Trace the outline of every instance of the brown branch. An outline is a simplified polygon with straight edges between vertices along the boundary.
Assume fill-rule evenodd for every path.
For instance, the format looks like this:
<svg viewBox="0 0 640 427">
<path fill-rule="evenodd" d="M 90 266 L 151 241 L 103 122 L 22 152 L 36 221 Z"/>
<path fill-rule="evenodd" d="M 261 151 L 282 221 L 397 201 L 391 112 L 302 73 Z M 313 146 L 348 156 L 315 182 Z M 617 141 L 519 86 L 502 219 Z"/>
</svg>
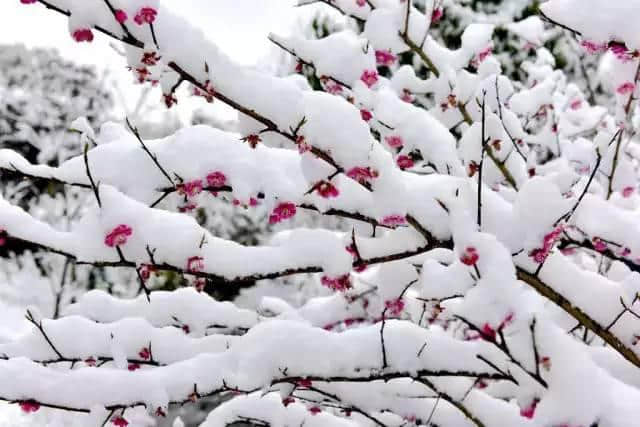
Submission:
<svg viewBox="0 0 640 427">
<path fill-rule="evenodd" d="M 485 427 L 484 423 L 481 422 L 462 402 L 457 400 L 445 393 L 440 390 L 436 387 L 434 383 L 429 380 L 425 378 L 421 378 L 415 381 L 423 384 L 435 392 L 441 399 L 446 401 L 463 413 L 465 417 L 466 417 L 478 427 Z"/>
<path fill-rule="evenodd" d="M 267 39 L 277 46 L 294 57 L 300 62 L 304 65 L 312 68 L 317 75 L 315 64 L 312 62 L 304 59 L 296 52 L 292 49 L 286 46 L 280 42 L 274 39 L 273 37 L 269 36 Z M 351 86 L 336 78 L 331 76 L 326 76 L 327 78 L 344 87 L 350 90 L 352 89 Z"/>
<path fill-rule="evenodd" d="M 501 340 L 499 342 L 494 338 L 487 337 L 480 328 L 479 328 L 474 324 L 463 317 L 458 315 L 453 316 L 461 321 L 473 330 L 480 334 L 484 340 L 492 344 L 508 357 L 509 361 L 518 367 L 524 372 L 541 385 L 546 388 L 548 387 L 547 382 L 539 375 L 526 369 L 522 363 L 514 357 L 507 346 L 504 336 L 501 329 L 499 331 Z M 490 362 L 480 356 L 477 357 L 486 362 L 484 363 L 490 364 Z M 495 365 L 491 365 L 495 369 L 501 371 Z"/>
<path fill-rule="evenodd" d="M 592 318 L 580 308 L 575 306 L 566 298 L 535 276 L 521 268 L 517 268 L 517 275 L 518 279 L 526 283 L 543 296 L 556 304 L 580 323 L 602 339 L 623 357 L 635 366 L 640 368 L 640 359 L 636 353 L 630 348 L 625 345 L 620 339 Z"/>
<path fill-rule="evenodd" d="M 345 11 L 335 4 L 333 3 L 329 0 L 315 0 L 311 1 L 307 1 L 303 3 L 298 4 L 297 7 L 305 6 L 316 3 L 321 3 L 327 5 L 341 13 L 342 15 L 347 16 L 354 19 L 360 23 L 362 24 L 366 21 L 365 20 L 361 18 L 351 14 L 346 13 Z"/>
<path fill-rule="evenodd" d="M 543 19 L 544 20 L 552 24 L 560 27 L 571 32 L 575 35 L 582 36 L 582 33 L 569 27 L 554 20 L 550 18 L 543 12 L 538 7 L 538 12 Z"/>
<path fill-rule="evenodd" d="M 86 173 L 89 180 L 96 199 L 99 207 L 102 207 L 101 199 L 99 193 L 99 189 L 96 185 L 91 174 L 90 169 L 88 155 L 88 144 L 86 144 L 84 148 L 84 160 Z"/>
<path fill-rule="evenodd" d="M 173 272 L 196 277 L 200 277 L 208 279 L 219 285 L 234 285 L 261 280 L 274 279 L 298 274 L 311 273 L 319 273 L 323 272 L 323 268 L 319 266 L 296 267 L 268 273 L 259 273 L 231 278 L 226 277 L 213 273 L 189 271 L 181 267 L 165 263 L 160 264 L 154 262 L 148 265 L 156 270 Z M 355 267 L 372 265 L 390 262 L 413 257 L 427 252 L 440 247 L 447 242 L 436 242 L 415 249 L 354 261 L 353 266 Z M 126 260 L 112 261 L 81 261 L 73 254 L 35 242 L 22 239 L 12 236 L 13 239 L 34 245 L 46 251 L 67 257 L 75 261 L 77 265 L 91 265 L 96 267 L 127 268 L 137 268 L 136 262 Z"/>
<path fill-rule="evenodd" d="M 140 135 L 138 129 L 132 125 L 128 118 L 126 118 L 126 123 L 132 133 L 133 133 L 140 143 L 143 149 L 148 155 L 152 160 L 156 166 L 160 171 L 167 179 L 171 185 L 175 188 L 175 184 L 173 180 L 166 170 L 162 166 L 159 162 L 156 155 L 152 153 L 147 147 Z"/>
<path fill-rule="evenodd" d="M 36 327 L 39 331 L 47 343 L 54 352 L 59 358 L 65 358 L 61 353 L 56 347 L 53 343 L 44 329 L 43 324 L 42 326 L 42 321 L 36 321 L 33 315 L 30 310 L 26 310 L 26 319 Z"/>
<path fill-rule="evenodd" d="M 239 112 L 252 118 L 262 124 L 266 127 L 265 131 L 275 132 L 294 143 L 296 142 L 296 136 L 288 132 L 279 129 L 276 123 L 252 109 L 243 105 L 220 92 L 216 90 L 213 96 L 217 99 Z M 178 64 L 172 61 L 166 65 L 178 74 L 181 79 L 190 83 L 207 93 L 211 92 L 205 83 L 200 82 Z M 141 49 L 144 48 L 144 43 L 134 38 L 128 36 L 120 37 L 102 27 L 96 26 L 94 28 L 105 35 Z M 310 151 L 317 157 L 323 160 L 340 172 L 344 172 L 344 169 L 336 163 L 334 159 L 326 152 L 316 147 L 311 147 Z M 64 15 L 70 16 L 70 12 L 53 5 L 44 0 L 37 0 L 48 8 Z"/>
<path fill-rule="evenodd" d="M 286 376 L 272 381 L 271 385 L 283 383 L 296 383 L 302 380 L 307 380 L 312 382 L 333 383 L 359 383 L 377 381 L 387 382 L 394 379 L 405 378 L 417 379 L 423 377 L 449 377 L 480 378 L 490 380 L 505 380 L 513 382 L 513 377 L 499 373 L 477 372 L 473 371 L 457 370 L 453 371 L 447 370 L 431 370 L 427 369 L 414 372 L 395 371 L 382 373 L 377 370 L 372 370 L 368 373 L 359 372 L 359 374 L 351 376 L 346 375 L 334 376 Z"/>
<path fill-rule="evenodd" d="M 436 79 L 440 77 L 440 72 L 433 62 L 424 51 L 421 47 L 416 44 L 406 33 L 400 32 L 399 31 L 399 35 L 405 43 L 406 43 L 410 50 L 417 54 L 427 66 L 431 72 L 435 75 Z"/>
</svg>

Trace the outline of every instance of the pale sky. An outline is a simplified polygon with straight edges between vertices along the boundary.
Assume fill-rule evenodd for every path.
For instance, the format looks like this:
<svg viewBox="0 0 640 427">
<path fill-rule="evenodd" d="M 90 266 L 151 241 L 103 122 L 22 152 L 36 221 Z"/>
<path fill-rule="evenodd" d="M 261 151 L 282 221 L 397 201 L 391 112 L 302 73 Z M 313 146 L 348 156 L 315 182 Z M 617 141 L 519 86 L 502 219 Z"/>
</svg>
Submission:
<svg viewBox="0 0 640 427">
<path fill-rule="evenodd" d="M 196 25 L 204 29 L 208 37 L 239 62 L 253 64 L 267 53 L 269 45 L 266 36 L 270 30 L 278 33 L 287 32 L 295 18 L 296 8 L 292 7 L 296 0 L 164 0 L 164 5 L 176 4 L 175 11 L 189 18 Z M 40 5 L 23 5 L 17 0 L 0 0 L 0 44 L 21 42 L 29 46 L 56 46 L 63 55 L 78 62 L 104 64 L 106 59 L 118 60 L 117 56 L 109 49 L 106 37 L 99 37 L 91 44 L 79 44 L 74 42 L 68 34 L 66 18 L 46 9 Z"/>
<path fill-rule="evenodd" d="M 275 49 L 267 39 L 268 32 L 288 35 L 303 10 L 293 7 L 297 0 L 162 0 L 165 5 L 176 5 L 175 12 L 185 16 L 195 25 L 204 30 L 207 36 L 236 61 L 248 65 L 260 64 Z M 125 99 L 124 103 L 116 106 L 119 115 L 126 114 L 123 109 L 131 110 L 139 98 L 140 87 L 132 85 L 132 76 L 125 68 L 126 64 L 123 58 L 116 53 L 110 45 L 112 41 L 107 37 L 96 33 L 96 39 L 91 43 L 76 43 L 68 33 L 67 18 L 46 8 L 39 4 L 24 5 L 18 0 L 0 0 L 0 44 L 22 43 L 29 47 L 55 47 L 65 57 L 78 63 L 95 65 L 102 69 L 109 69 L 110 78 L 117 82 Z M 236 114 L 219 102 L 210 107 L 220 116 L 231 119 Z M 190 114 L 191 103 L 188 99 L 178 104 L 177 113 L 184 121 Z M 160 99 L 159 92 L 152 97 Z"/>
</svg>

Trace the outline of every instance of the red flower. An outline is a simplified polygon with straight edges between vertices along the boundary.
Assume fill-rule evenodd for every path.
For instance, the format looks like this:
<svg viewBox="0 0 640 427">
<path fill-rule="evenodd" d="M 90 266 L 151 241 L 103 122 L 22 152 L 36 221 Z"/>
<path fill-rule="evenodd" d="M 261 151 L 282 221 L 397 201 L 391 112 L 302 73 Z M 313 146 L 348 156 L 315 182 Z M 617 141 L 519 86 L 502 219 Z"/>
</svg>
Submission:
<svg viewBox="0 0 640 427">
<path fill-rule="evenodd" d="M 500 324 L 498 329 L 502 330 L 505 327 L 512 323 L 515 316 L 516 315 L 512 312 L 508 313 L 510 314 L 507 314 Z"/>
<path fill-rule="evenodd" d="M 339 194 L 339 190 L 331 183 L 327 181 L 322 181 L 316 186 L 316 190 L 321 197 L 326 198 L 336 198 Z"/>
<path fill-rule="evenodd" d="M 412 158 L 408 156 L 404 155 L 402 155 L 397 157 L 396 162 L 399 168 L 403 170 L 406 169 L 412 168 L 414 166 L 414 162 Z"/>
<path fill-rule="evenodd" d="M 378 81 L 378 75 L 377 71 L 373 70 L 365 70 L 362 74 L 360 78 L 360 80 L 364 82 L 367 87 L 371 87 L 375 85 Z"/>
<path fill-rule="evenodd" d="M 303 135 L 299 135 L 296 139 L 296 144 L 298 148 L 299 153 L 302 154 L 311 150 L 311 146 L 307 143 L 305 138 Z"/>
<path fill-rule="evenodd" d="M 141 368 L 140 364 L 136 363 L 129 363 L 127 369 L 132 372 L 137 370 Z"/>
<path fill-rule="evenodd" d="M 73 32 L 73 37 L 76 42 L 92 42 L 94 38 L 93 34 L 91 30 L 92 29 L 80 29 Z"/>
<path fill-rule="evenodd" d="M 531 251 L 529 254 L 534 260 L 535 262 L 540 264 L 543 263 L 548 256 L 552 249 L 556 241 L 565 228 L 561 225 L 552 230 L 551 232 L 544 236 L 543 240 L 543 244 L 541 248 L 537 248 Z"/>
<path fill-rule="evenodd" d="M 354 266 L 354 271 L 358 273 L 362 272 L 366 270 L 368 266 L 365 264 L 360 263 L 360 264 Z"/>
<path fill-rule="evenodd" d="M 148 264 L 142 264 L 139 269 L 140 277 L 145 281 L 149 280 L 150 277 L 152 273 L 156 271 L 156 267 Z"/>
<path fill-rule="evenodd" d="M 403 417 L 404 420 L 411 423 L 415 423 L 417 419 L 416 415 L 412 414 Z"/>
<path fill-rule="evenodd" d="M 171 108 L 174 105 L 178 103 L 178 101 L 174 94 L 172 93 L 168 94 L 163 94 L 164 101 L 167 108 Z"/>
<path fill-rule="evenodd" d="M 203 185 L 202 180 L 198 179 L 191 181 L 176 185 L 176 188 L 179 194 L 185 196 L 189 198 L 197 195 L 203 191 Z"/>
<path fill-rule="evenodd" d="M 40 408 L 40 404 L 37 402 L 33 400 L 29 400 L 25 401 L 19 402 L 19 405 L 22 411 L 26 413 L 30 413 L 37 412 Z"/>
<path fill-rule="evenodd" d="M 326 287 L 335 291 L 344 291 L 352 287 L 349 274 L 345 274 L 336 278 L 331 278 L 327 276 L 323 276 L 321 279 L 321 284 Z"/>
<path fill-rule="evenodd" d="M 300 387 L 307 387 L 307 388 L 312 386 L 312 381 L 306 378 L 305 379 L 301 379 L 297 381 L 296 380 L 296 385 Z"/>
<path fill-rule="evenodd" d="M 296 204 L 289 202 L 284 202 L 276 206 L 272 212 L 269 218 L 269 223 L 272 224 L 278 223 L 282 221 L 293 217 L 296 213 Z"/>
<path fill-rule="evenodd" d="M 389 300 L 385 301 L 385 308 L 392 314 L 390 315 L 396 316 L 400 315 L 404 309 L 405 305 L 404 300 L 403 302 L 402 298 L 396 298 L 398 299 Z"/>
<path fill-rule="evenodd" d="M 403 101 L 409 103 L 413 103 L 415 100 L 415 98 L 409 89 L 403 89 L 402 94 L 400 98 Z M 444 111 L 447 109 L 445 108 L 443 111 Z"/>
<path fill-rule="evenodd" d="M 23 4 L 32 4 L 36 2 L 36 0 L 21 0 L 19 1 Z"/>
<path fill-rule="evenodd" d="M 195 279 L 193 285 L 197 292 L 201 292 L 204 291 L 206 284 L 206 279 L 202 277 L 199 277 Z"/>
<path fill-rule="evenodd" d="M 242 139 L 242 140 L 248 143 L 251 148 L 256 148 L 257 144 L 262 141 L 258 134 L 252 134 Z"/>
<path fill-rule="evenodd" d="M 118 416 L 114 418 L 113 418 L 111 422 L 113 424 L 118 427 L 126 427 L 130 424 L 129 423 L 125 418 Z"/>
<path fill-rule="evenodd" d="M 540 363 L 545 370 L 548 371 L 551 369 L 551 361 L 550 357 L 546 356 L 545 356 L 540 359 Z"/>
<path fill-rule="evenodd" d="M 455 94 L 449 94 L 447 97 L 447 101 L 450 107 L 454 108 L 458 106 L 457 98 Z"/>
<path fill-rule="evenodd" d="M 183 213 L 190 212 L 196 209 L 197 208 L 197 204 L 195 203 L 189 202 L 191 203 L 187 203 L 178 207 L 179 212 Z"/>
<path fill-rule="evenodd" d="M 137 73 L 137 78 L 138 82 L 142 84 L 143 83 L 149 78 L 150 74 L 150 73 L 147 68 L 143 67 L 144 68 L 136 68 L 135 71 L 136 75 Z"/>
<path fill-rule="evenodd" d="M 155 412 L 155 416 L 160 417 L 166 417 L 166 413 L 164 409 L 160 407 L 158 407 Z"/>
<path fill-rule="evenodd" d="M 479 256 L 475 247 L 468 247 L 464 250 L 466 251 L 461 255 L 460 260 L 463 264 L 470 266 L 475 265 L 479 259 Z"/>
<path fill-rule="evenodd" d="M 142 25 L 146 23 L 151 24 L 155 21 L 157 15 L 157 11 L 153 8 L 149 7 L 142 7 L 135 16 L 134 20 L 138 25 Z"/>
<path fill-rule="evenodd" d="M 486 47 L 478 53 L 478 62 L 483 62 L 492 52 L 492 47 L 490 46 L 488 46 Z"/>
<path fill-rule="evenodd" d="M 124 245 L 133 232 L 131 227 L 122 223 L 112 230 L 105 238 L 105 245 L 109 247 L 114 247 Z"/>
<path fill-rule="evenodd" d="M 356 257 L 358 256 L 357 251 L 354 245 L 352 244 L 351 244 L 347 246 L 346 245 L 345 250 L 354 257 Z"/>
<path fill-rule="evenodd" d="M 404 142 L 402 138 L 402 137 L 396 135 L 393 135 L 385 137 L 385 140 L 389 147 L 394 148 L 399 148 L 403 146 Z"/>
<path fill-rule="evenodd" d="M 194 87 L 193 90 L 193 94 L 196 96 L 200 96 L 204 98 L 205 98 L 208 103 L 212 103 L 214 101 L 215 95 L 215 91 L 212 85 L 211 84 L 210 80 L 206 80 L 206 81 L 204 85 L 204 90 L 202 90 L 198 87 Z"/>
<path fill-rule="evenodd" d="M 626 82 L 622 84 L 616 89 L 616 93 L 623 95 L 632 94 L 635 89 L 635 84 L 632 82 Z"/>
<path fill-rule="evenodd" d="M 442 17 L 444 13 L 442 8 L 437 8 L 433 10 L 431 17 L 431 22 L 433 23 L 437 23 Z"/>
<path fill-rule="evenodd" d="M 625 198 L 629 198 L 634 193 L 635 189 L 634 187 L 625 187 L 622 191 L 622 196 Z"/>
<path fill-rule="evenodd" d="M 396 55 L 395 55 L 389 51 L 381 50 L 376 50 L 375 53 L 376 61 L 378 65 L 389 66 L 393 64 L 396 60 L 397 59 Z"/>
<path fill-rule="evenodd" d="M 319 408 L 320 407 L 314 406 L 309 408 L 309 412 L 313 415 L 315 415 L 323 411 Z"/>
<path fill-rule="evenodd" d="M 193 256 L 188 259 L 187 264 L 187 271 L 192 273 L 199 272 L 203 271 L 205 267 L 204 264 L 203 257 L 197 256 Z"/>
<path fill-rule="evenodd" d="M 357 181 L 362 184 L 367 183 L 378 176 L 377 172 L 372 170 L 368 167 L 354 167 L 347 172 L 347 176 Z"/>
<path fill-rule="evenodd" d="M 599 44 L 595 42 L 587 40 L 583 40 L 582 42 L 581 40 L 581 46 L 590 54 L 594 54 L 608 50 L 607 49 L 607 44 Z"/>
<path fill-rule="evenodd" d="M 328 78 L 325 77 L 325 78 L 321 80 L 324 86 L 324 88 L 327 93 L 336 95 L 339 94 L 343 92 L 343 88 L 341 84 L 337 82 L 332 79 Z"/>
<path fill-rule="evenodd" d="M 96 360 L 95 358 L 91 356 L 92 357 L 87 358 L 84 362 L 87 366 L 91 367 L 95 367 L 96 365 Z"/>
<path fill-rule="evenodd" d="M 474 161 L 471 161 L 468 166 L 468 175 L 469 177 L 473 177 L 479 170 L 479 164 Z"/>
<path fill-rule="evenodd" d="M 480 379 L 476 381 L 475 387 L 479 389 L 484 389 L 488 387 L 488 385 L 484 380 Z"/>
<path fill-rule="evenodd" d="M 595 250 L 599 252 L 603 252 L 607 250 L 607 243 L 601 239 L 597 237 L 592 238 L 592 243 L 593 245 Z"/>
<path fill-rule="evenodd" d="M 539 401 L 539 399 L 535 398 L 528 407 L 521 409 L 520 414 L 522 416 L 529 419 L 532 419 L 534 415 L 536 407 Z"/>
<path fill-rule="evenodd" d="M 282 400 L 283 405 L 286 407 L 290 404 L 295 402 L 295 399 L 293 397 L 289 396 Z"/>
<path fill-rule="evenodd" d="M 122 24 L 126 22 L 128 18 L 128 16 L 124 10 L 120 9 L 118 10 L 116 10 L 114 14 L 115 18 L 118 23 Z"/>
<path fill-rule="evenodd" d="M 382 224 L 386 226 L 395 228 L 396 227 L 401 226 L 406 224 L 406 219 L 404 216 L 396 214 L 392 214 L 394 215 L 389 215 L 383 218 L 382 223 Z"/>
<path fill-rule="evenodd" d="M 143 52 L 143 56 L 141 60 L 142 63 L 149 66 L 153 66 L 157 64 L 157 61 L 161 59 L 161 57 L 156 55 L 156 52 Z"/>
<path fill-rule="evenodd" d="M 365 109 L 361 109 L 360 111 L 362 119 L 367 122 L 373 117 L 372 114 L 372 113 Z"/>
<path fill-rule="evenodd" d="M 486 340 L 494 341 L 496 337 L 496 331 L 489 323 L 485 323 L 482 328 L 480 332 L 483 338 L 488 339 Z"/>
<path fill-rule="evenodd" d="M 211 173 L 207 175 L 206 180 L 207 178 L 207 183 L 209 187 L 218 188 L 222 187 L 226 185 L 227 178 L 224 173 L 217 171 Z"/>
<path fill-rule="evenodd" d="M 138 353 L 141 359 L 145 360 L 149 360 L 151 357 L 151 353 L 149 348 L 145 347 L 143 347 Z"/>
</svg>

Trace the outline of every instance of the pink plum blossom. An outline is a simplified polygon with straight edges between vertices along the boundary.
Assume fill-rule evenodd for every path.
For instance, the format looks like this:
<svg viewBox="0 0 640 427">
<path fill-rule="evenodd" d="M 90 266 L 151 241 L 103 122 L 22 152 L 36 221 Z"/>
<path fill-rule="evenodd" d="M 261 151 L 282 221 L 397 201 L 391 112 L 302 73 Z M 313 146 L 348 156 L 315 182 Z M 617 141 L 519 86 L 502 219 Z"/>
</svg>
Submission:
<svg viewBox="0 0 640 427">
<path fill-rule="evenodd" d="M 89 29 L 85 28 L 86 29 L 79 29 L 74 31 L 72 35 L 75 41 L 78 42 L 92 42 L 94 38 L 93 32 Z"/>
<path fill-rule="evenodd" d="M 155 21 L 157 14 L 156 8 L 148 7 L 142 7 L 137 13 L 134 18 L 135 23 L 139 25 L 151 24 Z"/>
<path fill-rule="evenodd" d="M 369 88 L 375 85 L 378 81 L 378 74 L 376 70 L 365 70 L 362 74 L 360 78 L 361 81 Z"/>
<path fill-rule="evenodd" d="M 109 247 L 113 247 L 120 246 L 126 244 L 128 239 L 133 233 L 133 231 L 131 227 L 125 224 L 121 224 L 114 228 L 105 238 L 105 245 Z"/>
<path fill-rule="evenodd" d="M 292 218 L 296 213 L 296 204 L 289 202 L 284 202 L 277 205 L 272 212 L 269 218 L 269 224 L 275 224 L 288 219 Z"/>
<path fill-rule="evenodd" d="M 479 259 L 479 256 L 475 247 L 467 247 L 464 251 L 460 258 L 460 261 L 464 264 L 468 266 L 471 266 L 476 265 Z"/>
<path fill-rule="evenodd" d="M 391 66 L 397 59 L 396 55 L 395 55 L 389 51 L 385 50 L 376 50 L 375 54 L 376 58 L 376 61 L 378 65 L 389 66 Z"/>
</svg>

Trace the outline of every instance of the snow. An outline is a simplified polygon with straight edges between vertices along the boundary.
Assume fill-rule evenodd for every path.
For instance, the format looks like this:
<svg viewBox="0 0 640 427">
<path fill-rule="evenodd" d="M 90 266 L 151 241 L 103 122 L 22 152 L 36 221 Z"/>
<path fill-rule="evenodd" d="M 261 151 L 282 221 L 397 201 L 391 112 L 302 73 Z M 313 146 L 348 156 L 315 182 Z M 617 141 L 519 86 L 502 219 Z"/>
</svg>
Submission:
<svg viewBox="0 0 640 427">
<path fill-rule="evenodd" d="M 326 37 L 270 35 L 288 58 L 276 74 L 236 63 L 211 39 L 162 1 L 120 0 L 112 3 L 130 17 L 120 26 L 107 3 L 49 0 L 70 15 L 69 32 L 104 30 L 125 43 L 126 59 L 138 83 L 162 88 L 167 108 L 190 92 L 238 110 L 239 120 L 221 130 L 209 125 L 188 126 L 159 138 L 143 138 L 135 127 L 107 121 L 98 130 L 90 117 L 67 118 L 78 148 L 49 164 L 13 147 L 0 149 L 0 245 L 10 248 L 0 266 L 5 327 L 0 333 L 0 399 L 17 404 L 23 412 L 59 423 L 153 425 L 166 411 L 211 397 L 218 398 L 201 425 L 211 427 L 243 422 L 277 426 L 402 426 L 435 424 L 445 426 L 623 426 L 638 416 L 640 242 L 638 185 L 637 112 L 634 95 L 638 80 L 635 36 L 629 30 L 640 5 L 550 0 L 540 7 L 550 19 L 583 34 L 577 42 L 534 15 L 521 20 L 516 5 L 479 12 L 455 3 L 339 0 L 321 3 L 349 16 Z M 224 236 L 213 227 L 216 220 L 262 226 L 265 236 Z M 589 81 L 598 61 L 610 84 L 599 89 Z M 51 184 L 36 197 L 22 196 L 32 181 Z M 152 22 L 134 22 L 145 6 Z M 576 51 L 582 49 L 603 54 L 601 61 Z M 303 65 L 297 76 L 286 76 L 296 62 Z M 430 22 L 440 6 L 445 22 Z M 568 66 L 557 69 L 559 50 Z"/>
</svg>

